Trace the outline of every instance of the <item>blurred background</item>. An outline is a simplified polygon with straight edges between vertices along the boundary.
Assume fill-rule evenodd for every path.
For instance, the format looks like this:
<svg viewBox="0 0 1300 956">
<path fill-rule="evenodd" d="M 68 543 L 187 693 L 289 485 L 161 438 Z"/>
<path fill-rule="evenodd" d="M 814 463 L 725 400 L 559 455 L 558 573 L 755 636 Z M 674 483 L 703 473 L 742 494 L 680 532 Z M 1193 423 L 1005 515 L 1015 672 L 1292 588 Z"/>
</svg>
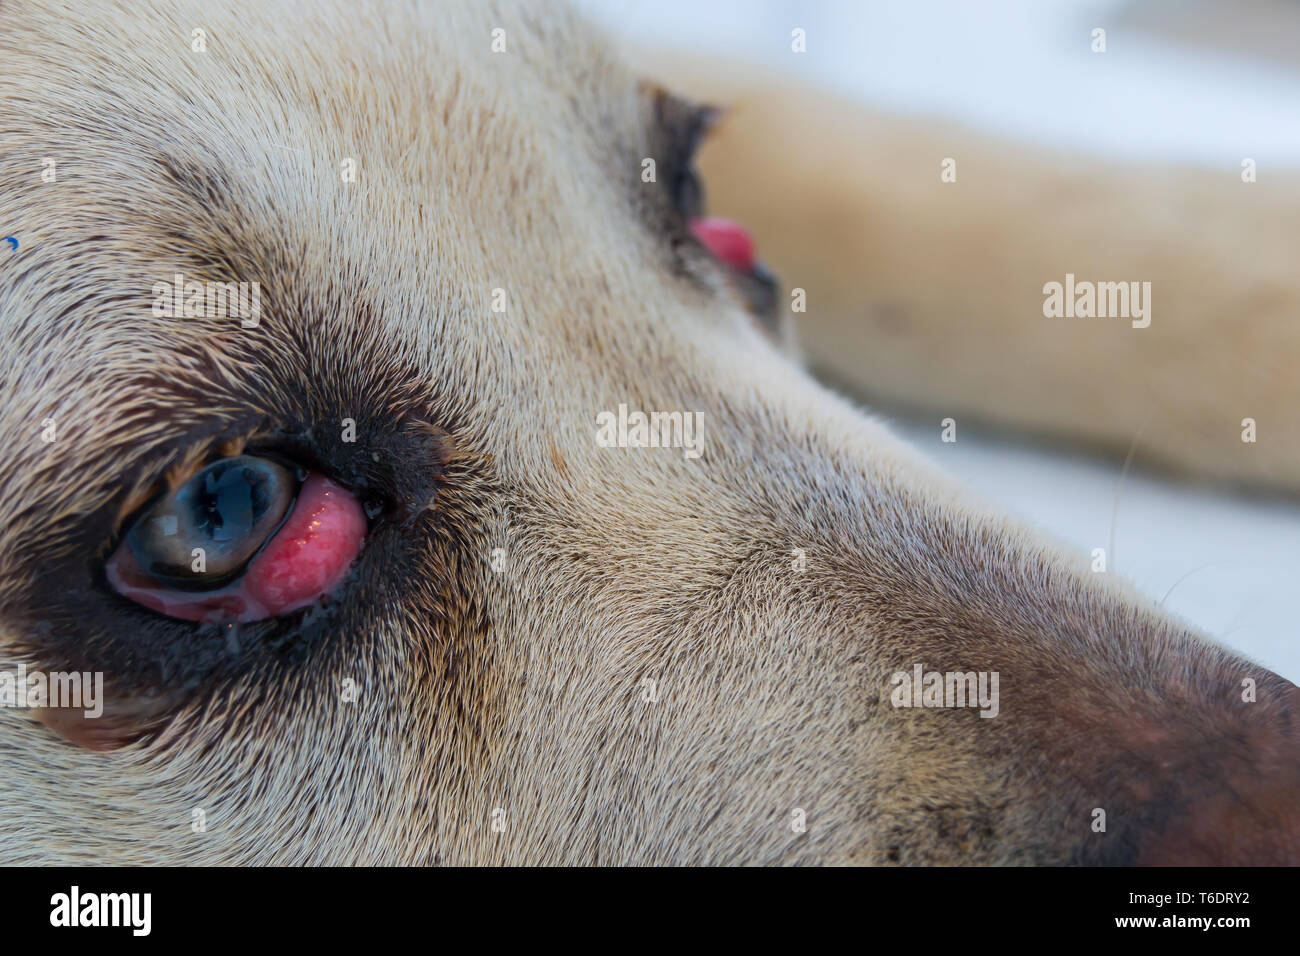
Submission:
<svg viewBox="0 0 1300 956">
<path fill-rule="evenodd" d="M 886 111 L 953 121 L 1012 140 L 1124 161 L 1237 168 L 1246 154 L 1265 167 L 1300 166 L 1300 4 L 1291 0 L 901 0 L 656 0 L 577 0 L 612 35 L 630 45 L 677 50 L 779 70 Z M 897 433 L 990 499 L 1083 553 L 1107 547 L 1111 567 L 1198 629 L 1300 683 L 1300 626 L 1294 617 L 1300 585 L 1300 502 L 1283 497 L 1240 494 L 1184 484 L 1144 470 L 1139 451 L 1125 476 L 1122 461 L 1092 457 L 1006 434 L 963 426 L 956 444 L 939 442 L 939 420 L 873 404 L 871 410 L 892 423 Z M 1106 29 L 1107 70 L 1093 70 L 1088 39 L 1096 26 Z M 806 29 L 809 56 L 790 56 L 790 32 L 795 27 Z"/>
</svg>

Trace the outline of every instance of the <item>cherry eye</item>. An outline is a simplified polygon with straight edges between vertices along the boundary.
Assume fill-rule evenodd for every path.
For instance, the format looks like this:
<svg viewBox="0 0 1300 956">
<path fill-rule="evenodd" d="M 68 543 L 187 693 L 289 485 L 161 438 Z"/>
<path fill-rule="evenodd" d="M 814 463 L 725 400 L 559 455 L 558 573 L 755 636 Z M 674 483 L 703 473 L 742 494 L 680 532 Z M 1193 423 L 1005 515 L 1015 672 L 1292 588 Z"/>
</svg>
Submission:
<svg viewBox="0 0 1300 956">
<path fill-rule="evenodd" d="M 277 616 L 318 601 L 338 584 L 359 552 L 367 525 L 362 507 L 350 492 L 324 476 L 306 471 L 296 473 L 279 462 L 265 457 L 239 456 L 216 461 L 137 517 L 104 569 L 109 583 L 118 593 L 163 614 L 187 620 L 216 621 L 252 621 Z"/>
</svg>

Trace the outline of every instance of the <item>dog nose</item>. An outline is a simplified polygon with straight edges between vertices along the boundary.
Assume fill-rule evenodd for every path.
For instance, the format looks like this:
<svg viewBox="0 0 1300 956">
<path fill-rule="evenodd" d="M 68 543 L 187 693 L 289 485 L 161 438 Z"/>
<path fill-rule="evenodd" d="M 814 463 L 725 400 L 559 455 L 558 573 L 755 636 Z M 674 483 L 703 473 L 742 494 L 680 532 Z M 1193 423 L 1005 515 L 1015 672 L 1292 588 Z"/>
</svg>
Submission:
<svg viewBox="0 0 1300 956">
<path fill-rule="evenodd" d="M 1296 731 L 1300 708 L 1300 688 L 1290 687 L 1276 720 L 1266 727 L 1255 727 L 1208 751 L 1198 766 L 1189 764 L 1176 807 L 1163 815 L 1163 827 L 1155 826 L 1138 839 L 1137 863 L 1147 865 L 1275 866 L 1300 864 L 1300 732 Z"/>
</svg>

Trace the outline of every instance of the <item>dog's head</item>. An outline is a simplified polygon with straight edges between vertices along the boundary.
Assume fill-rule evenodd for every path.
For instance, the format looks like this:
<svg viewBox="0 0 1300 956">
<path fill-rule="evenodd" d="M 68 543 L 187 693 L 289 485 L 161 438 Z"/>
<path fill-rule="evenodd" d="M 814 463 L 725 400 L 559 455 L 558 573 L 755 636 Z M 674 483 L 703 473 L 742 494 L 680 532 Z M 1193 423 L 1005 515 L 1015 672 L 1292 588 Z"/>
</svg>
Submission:
<svg viewBox="0 0 1300 956">
<path fill-rule="evenodd" d="M 0 845 L 3 860 L 451 862 L 1118 861 L 1295 853 L 1295 687 L 1186 631 L 1143 601 L 969 499 L 870 420 L 811 380 L 787 354 L 784 327 L 751 303 L 764 286 L 733 233 L 703 230 L 690 156 L 712 116 L 631 76 L 584 24 L 556 10 L 474 3 L 10 2 L 0 4 L 0 213 L 20 248 L 1 250 L 0 636 L 6 670 L 103 673 L 103 715 L 72 708 L 0 709 L 0 818 L 23 822 Z"/>
</svg>

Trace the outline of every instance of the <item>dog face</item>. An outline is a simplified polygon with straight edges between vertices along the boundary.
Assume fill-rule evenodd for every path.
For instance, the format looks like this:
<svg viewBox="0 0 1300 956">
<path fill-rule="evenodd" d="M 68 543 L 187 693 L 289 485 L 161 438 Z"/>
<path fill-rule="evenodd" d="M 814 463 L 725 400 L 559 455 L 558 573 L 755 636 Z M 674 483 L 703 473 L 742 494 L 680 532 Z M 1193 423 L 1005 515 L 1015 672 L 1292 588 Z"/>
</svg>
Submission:
<svg viewBox="0 0 1300 956">
<path fill-rule="evenodd" d="M 4 220 L 21 244 L 0 272 L 4 461 L 0 465 L 0 624 L 6 666 L 104 673 L 104 715 L 0 709 L 0 817 L 25 825 L 0 847 L 5 862 L 1037 862 L 1265 858 L 1295 852 L 1295 688 L 1163 618 L 1154 607 L 986 509 L 797 367 L 775 330 L 745 307 L 744 279 L 694 237 L 690 151 L 707 116 L 633 76 L 570 14 L 504 4 L 49 3 L 0 6 Z M 364 537 L 324 599 L 242 619 L 188 620 L 126 595 L 109 571 L 141 520 L 218 462 L 241 456 L 328 479 L 363 515 Z M 998 711 L 894 706 L 915 665 L 926 671 L 999 674 Z M 258 283 L 256 316 L 157 314 L 178 274 L 185 284 Z M 635 412 L 679 413 L 668 447 L 637 447 Z"/>
</svg>

